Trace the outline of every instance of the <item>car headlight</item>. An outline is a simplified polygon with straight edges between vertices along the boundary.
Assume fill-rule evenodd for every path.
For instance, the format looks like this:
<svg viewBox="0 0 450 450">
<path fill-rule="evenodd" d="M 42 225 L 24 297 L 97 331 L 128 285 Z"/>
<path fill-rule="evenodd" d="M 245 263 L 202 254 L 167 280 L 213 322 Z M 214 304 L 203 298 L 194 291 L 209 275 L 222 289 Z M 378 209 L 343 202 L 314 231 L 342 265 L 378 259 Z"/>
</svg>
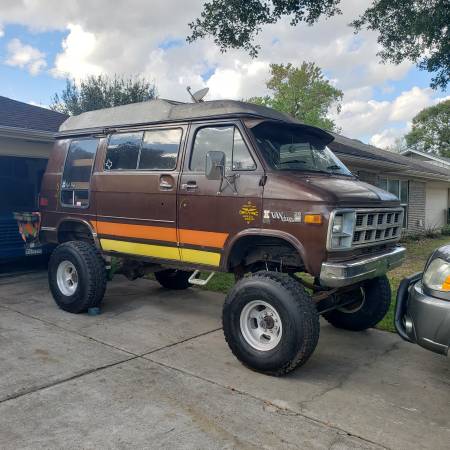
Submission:
<svg viewBox="0 0 450 450">
<path fill-rule="evenodd" d="M 334 234 L 341 233 L 343 228 L 343 224 L 344 220 L 343 221 L 343 216 L 342 214 L 340 215 L 335 216 L 334 221 L 332 227 L 332 233 Z"/>
<path fill-rule="evenodd" d="M 436 258 L 429 264 L 423 276 L 423 283 L 430 289 L 438 291 L 449 292 L 450 290 L 450 263 L 447 262 L 440 258 Z"/>
<path fill-rule="evenodd" d="M 337 210 L 332 217 L 331 229 L 329 239 L 329 249 L 332 250 L 350 249 L 352 245 L 356 214 L 354 210 Z"/>
</svg>

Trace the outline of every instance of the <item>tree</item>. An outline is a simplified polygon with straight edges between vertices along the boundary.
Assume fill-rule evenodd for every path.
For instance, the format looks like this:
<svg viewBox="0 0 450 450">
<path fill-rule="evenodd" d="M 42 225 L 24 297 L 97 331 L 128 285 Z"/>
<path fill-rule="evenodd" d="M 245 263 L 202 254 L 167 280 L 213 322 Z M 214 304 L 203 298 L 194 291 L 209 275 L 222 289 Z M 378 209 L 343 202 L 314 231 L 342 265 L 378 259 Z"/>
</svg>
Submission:
<svg viewBox="0 0 450 450">
<path fill-rule="evenodd" d="M 116 75 L 112 78 L 105 75 L 100 75 L 96 76 L 89 76 L 78 84 L 74 80 L 66 79 L 66 87 L 61 94 L 55 94 L 50 108 L 56 111 L 71 115 L 76 115 L 88 111 L 150 100 L 156 97 L 156 89 L 155 85 L 144 79 L 135 77 L 126 78 Z"/>
<path fill-rule="evenodd" d="M 300 67 L 295 67 L 291 64 L 270 64 L 271 77 L 266 84 L 271 93 L 269 96 L 252 98 L 248 101 L 270 107 L 288 114 L 307 124 L 313 125 L 330 130 L 335 129 L 335 123 L 327 115 L 331 107 L 335 107 L 340 112 L 340 102 L 343 97 L 343 93 L 331 85 L 329 81 L 325 79 L 320 68 L 313 63 L 303 62 Z"/>
<path fill-rule="evenodd" d="M 404 136 L 400 137 L 395 138 L 394 143 L 386 147 L 385 150 L 395 153 L 401 153 L 406 150 L 407 150 L 407 146 L 406 141 Z"/>
<path fill-rule="evenodd" d="M 380 56 L 384 62 L 390 61 L 397 64 L 405 60 L 411 60 L 420 68 L 436 74 L 431 83 L 432 87 L 445 89 L 450 79 L 450 8 L 447 0 L 373 0 L 371 5 L 360 17 L 355 19 L 352 24 L 356 32 L 366 27 L 378 32 L 378 41 L 381 46 Z M 312 25 L 321 17 L 331 17 L 341 12 L 338 6 L 342 0 L 210 0 L 205 3 L 201 16 L 189 24 L 193 33 L 186 39 L 190 42 L 210 35 L 223 52 L 231 48 L 245 48 L 254 58 L 261 47 L 253 43 L 262 26 L 275 23 L 283 17 L 291 17 L 291 25 L 295 26 L 301 22 Z"/>
<path fill-rule="evenodd" d="M 415 116 L 412 121 L 412 128 L 410 132 L 405 135 L 406 142 L 408 146 L 421 151 L 433 153 L 446 157 L 450 157 L 450 100 L 446 100 L 435 105 L 424 109 Z"/>
</svg>

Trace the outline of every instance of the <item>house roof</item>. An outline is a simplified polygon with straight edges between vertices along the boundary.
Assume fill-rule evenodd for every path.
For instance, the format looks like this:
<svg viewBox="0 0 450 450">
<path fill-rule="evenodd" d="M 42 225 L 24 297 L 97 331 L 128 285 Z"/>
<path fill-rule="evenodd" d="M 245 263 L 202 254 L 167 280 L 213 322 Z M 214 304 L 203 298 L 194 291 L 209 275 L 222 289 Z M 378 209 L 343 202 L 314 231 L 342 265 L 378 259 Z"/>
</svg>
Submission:
<svg viewBox="0 0 450 450">
<path fill-rule="evenodd" d="M 28 130 L 35 130 L 47 132 L 57 132 L 61 124 L 67 117 L 67 115 L 44 108 L 32 105 L 5 97 L 0 96 L 0 127 L 21 129 Z"/>
<path fill-rule="evenodd" d="M 424 157 L 428 159 L 433 161 L 442 162 L 442 163 L 450 166 L 450 158 L 445 157 L 434 154 L 424 152 L 414 149 L 410 148 L 401 152 L 402 155 L 406 156 L 412 154 L 416 154 Z"/>
<path fill-rule="evenodd" d="M 335 139 L 329 146 L 335 152 L 340 155 L 346 156 L 361 158 L 369 161 L 373 161 L 389 165 L 393 171 L 401 171 L 423 177 L 428 178 L 438 177 L 450 180 L 450 170 L 445 168 L 430 164 L 430 163 L 413 159 L 400 154 L 381 149 L 371 145 L 366 144 L 358 140 L 347 138 L 338 134 L 332 133 Z"/>
<path fill-rule="evenodd" d="M 249 103 L 231 100 L 219 100 L 196 103 L 183 103 L 161 99 L 148 101 L 92 111 L 69 117 L 60 127 L 60 132 L 63 133 L 77 130 L 96 129 L 100 128 L 169 121 L 177 121 L 208 118 L 213 118 L 221 116 L 253 116 L 293 123 L 301 123 L 288 115 L 266 107 Z"/>
</svg>

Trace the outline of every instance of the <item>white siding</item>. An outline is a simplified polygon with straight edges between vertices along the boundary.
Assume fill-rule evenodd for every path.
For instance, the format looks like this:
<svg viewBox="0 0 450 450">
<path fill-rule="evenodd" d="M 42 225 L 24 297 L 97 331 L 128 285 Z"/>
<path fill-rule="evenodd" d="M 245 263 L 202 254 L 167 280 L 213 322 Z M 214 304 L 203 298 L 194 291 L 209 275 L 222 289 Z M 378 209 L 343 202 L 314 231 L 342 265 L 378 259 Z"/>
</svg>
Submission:
<svg viewBox="0 0 450 450">
<path fill-rule="evenodd" d="M 18 139 L 12 139 L 0 137 L 0 155 L 5 156 L 31 157 L 38 158 L 43 158 L 47 159 L 49 157 L 51 150 L 53 146 L 53 143 L 37 142 L 31 142 L 26 140 Z"/>
<path fill-rule="evenodd" d="M 425 223 L 427 229 L 441 227 L 446 223 L 446 217 L 449 205 L 449 183 L 435 183 L 429 182 L 426 187 L 426 202 Z"/>
</svg>

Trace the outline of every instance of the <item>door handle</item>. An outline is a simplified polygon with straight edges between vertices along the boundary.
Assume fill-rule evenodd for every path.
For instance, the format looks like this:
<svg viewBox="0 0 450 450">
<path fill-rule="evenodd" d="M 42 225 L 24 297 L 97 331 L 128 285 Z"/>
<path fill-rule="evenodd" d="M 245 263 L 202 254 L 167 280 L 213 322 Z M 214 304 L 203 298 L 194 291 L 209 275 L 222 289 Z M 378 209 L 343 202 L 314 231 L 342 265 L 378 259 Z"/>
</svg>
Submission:
<svg viewBox="0 0 450 450">
<path fill-rule="evenodd" d="M 197 184 L 196 181 L 188 181 L 187 183 L 183 183 L 181 186 L 181 189 L 190 191 L 199 189 Z"/>
<path fill-rule="evenodd" d="M 162 177 L 161 175 L 159 182 L 159 186 L 161 190 L 169 190 L 173 189 L 174 185 L 173 180 L 171 177 L 168 177 L 163 175 Z"/>
</svg>

